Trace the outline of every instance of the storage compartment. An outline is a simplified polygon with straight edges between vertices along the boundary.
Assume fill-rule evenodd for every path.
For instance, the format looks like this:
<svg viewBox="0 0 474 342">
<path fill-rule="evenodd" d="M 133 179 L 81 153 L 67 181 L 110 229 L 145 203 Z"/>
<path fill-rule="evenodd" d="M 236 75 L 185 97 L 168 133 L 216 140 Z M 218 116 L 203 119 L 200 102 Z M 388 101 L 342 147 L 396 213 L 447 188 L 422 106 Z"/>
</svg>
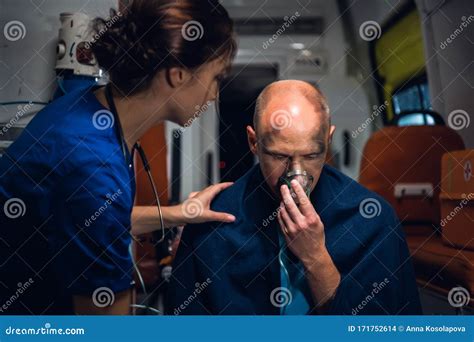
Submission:
<svg viewBox="0 0 474 342">
<path fill-rule="evenodd" d="M 443 242 L 448 245 L 463 249 L 467 249 L 474 250 L 474 179 L 472 167 L 474 164 L 474 150 L 467 150 L 451 152 L 444 155 L 442 161 L 442 178 L 440 199 L 441 209 L 441 217 L 440 224 L 442 231 Z"/>
</svg>

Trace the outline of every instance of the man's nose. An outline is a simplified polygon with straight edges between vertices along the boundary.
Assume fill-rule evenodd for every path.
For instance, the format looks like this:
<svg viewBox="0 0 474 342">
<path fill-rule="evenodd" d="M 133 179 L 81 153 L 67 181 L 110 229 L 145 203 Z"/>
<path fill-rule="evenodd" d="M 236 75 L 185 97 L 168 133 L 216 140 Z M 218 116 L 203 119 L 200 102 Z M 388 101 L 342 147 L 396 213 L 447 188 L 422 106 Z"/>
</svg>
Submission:
<svg viewBox="0 0 474 342">
<path fill-rule="evenodd" d="M 287 172 L 298 170 L 302 170 L 302 164 L 300 160 L 296 159 L 292 159 L 288 164 L 287 168 Z"/>
</svg>

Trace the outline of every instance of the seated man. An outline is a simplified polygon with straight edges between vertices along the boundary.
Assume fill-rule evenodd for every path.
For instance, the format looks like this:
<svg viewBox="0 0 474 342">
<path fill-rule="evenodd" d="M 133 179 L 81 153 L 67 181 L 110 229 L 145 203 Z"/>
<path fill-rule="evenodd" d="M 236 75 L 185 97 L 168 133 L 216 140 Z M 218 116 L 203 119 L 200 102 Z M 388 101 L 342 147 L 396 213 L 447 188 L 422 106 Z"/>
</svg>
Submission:
<svg viewBox="0 0 474 342">
<path fill-rule="evenodd" d="M 331 126 L 328 107 L 322 94 L 310 84 L 302 81 L 286 80 L 273 83 L 266 87 L 258 97 L 254 117 L 254 128 L 247 127 L 249 147 L 260 161 L 232 186 L 221 193 L 212 204 L 212 210 L 234 214 L 237 220 L 232 223 L 206 223 L 185 227 L 174 264 L 166 307 L 169 314 L 354 314 L 421 314 L 421 309 L 412 266 L 403 232 L 393 210 L 385 200 L 324 163 L 335 127 Z M 190 199 L 189 206 L 199 206 Z"/>
</svg>

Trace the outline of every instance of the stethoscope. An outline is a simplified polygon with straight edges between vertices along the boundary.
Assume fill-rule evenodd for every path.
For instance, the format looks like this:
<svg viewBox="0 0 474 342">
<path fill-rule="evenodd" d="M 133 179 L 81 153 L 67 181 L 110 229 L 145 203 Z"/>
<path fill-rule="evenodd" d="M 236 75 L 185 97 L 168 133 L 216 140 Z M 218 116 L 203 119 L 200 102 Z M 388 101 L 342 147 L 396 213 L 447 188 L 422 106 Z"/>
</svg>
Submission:
<svg viewBox="0 0 474 342">
<path fill-rule="evenodd" d="M 105 94 L 108 105 L 116 123 L 115 126 L 116 135 L 120 142 L 122 151 L 123 154 L 128 166 L 131 167 L 134 159 L 134 154 L 137 150 L 150 183 L 152 187 L 158 210 L 160 222 L 161 238 L 154 243 L 161 243 L 165 238 L 165 229 L 163 219 L 161 206 L 156 186 L 151 173 L 151 169 L 145 153 L 138 140 L 133 146 L 131 153 L 131 160 L 129 166 L 127 159 L 127 148 L 121 124 L 113 98 L 110 84 L 105 85 Z M 218 91 L 215 101 L 215 109 L 217 117 L 220 118 L 219 93 Z"/>
<path fill-rule="evenodd" d="M 130 164 L 128 163 L 127 156 L 127 148 L 119 116 L 118 115 L 114 100 L 113 101 L 112 91 L 109 83 L 105 88 L 105 94 L 107 102 L 110 108 L 110 112 L 113 114 L 115 122 L 115 129 L 116 135 L 120 142 L 122 151 L 123 154 L 128 167 L 132 167 L 134 156 L 135 151 L 138 151 L 143 166 L 146 172 L 153 191 L 154 196 L 156 201 L 158 210 L 160 223 L 161 237 L 156 243 L 161 243 L 165 238 L 165 229 L 163 219 L 161 206 L 156 186 L 151 173 L 151 169 L 145 153 L 138 140 L 132 147 Z"/>
<path fill-rule="evenodd" d="M 151 173 L 151 169 L 145 153 L 138 140 L 132 147 L 130 164 L 127 158 L 127 148 L 121 124 L 113 98 L 110 84 L 105 86 L 105 96 L 111 112 L 114 117 L 115 123 L 115 133 L 120 142 L 123 155 L 128 167 L 132 167 L 135 151 L 138 151 L 141 161 L 153 190 L 153 192 L 157 205 L 160 220 L 161 238 L 155 242 L 157 244 L 163 242 L 165 238 L 165 229 L 163 219 L 161 206 L 156 186 Z M 145 295 L 147 294 L 146 287 L 140 272 L 133 258 L 132 248 L 130 244 L 129 248 L 129 252 L 132 258 L 133 264 Z M 155 313 L 160 314 L 159 310 L 156 309 L 147 305 L 142 305 L 132 304 L 131 307 L 138 308 L 147 309 Z M 216 113 L 218 118 L 220 118 L 219 103 L 219 93 L 218 93 L 215 101 Z"/>
</svg>

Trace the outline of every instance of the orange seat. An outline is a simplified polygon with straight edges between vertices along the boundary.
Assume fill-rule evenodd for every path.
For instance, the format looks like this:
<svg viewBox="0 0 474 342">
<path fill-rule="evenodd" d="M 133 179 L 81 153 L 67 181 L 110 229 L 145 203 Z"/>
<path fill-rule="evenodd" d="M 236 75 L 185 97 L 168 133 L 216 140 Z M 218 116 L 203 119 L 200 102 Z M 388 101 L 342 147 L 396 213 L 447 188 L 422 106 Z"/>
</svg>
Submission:
<svg viewBox="0 0 474 342">
<path fill-rule="evenodd" d="M 462 250 L 447 246 L 441 242 L 442 238 L 433 233 L 429 237 L 423 236 L 411 236 L 407 237 L 407 241 L 410 251 L 418 282 L 422 286 L 443 294 L 447 294 L 452 288 L 460 286 L 466 288 L 470 293 L 474 293 L 474 251 Z M 474 296 L 472 296 L 470 305 L 474 307 Z"/>
<path fill-rule="evenodd" d="M 440 219 L 439 192 L 441 177 L 441 158 L 445 152 L 464 148 L 464 144 L 460 136 L 453 130 L 445 126 L 439 125 L 435 126 L 387 126 L 373 134 L 365 146 L 362 157 L 359 182 L 371 190 L 377 192 L 393 206 L 400 220 L 404 223 L 418 223 L 439 225 Z"/>
<path fill-rule="evenodd" d="M 440 213 L 441 161 L 444 153 L 464 148 L 464 143 L 456 132 L 447 127 L 439 125 L 437 126 L 426 126 L 386 127 L 374 134 L 365 146 L 361 164 L 360 183 L 384 197 L 394 208 L 402 223 L 407 236 L 407 241 L 412 257 L 418 284 L 421 288 L 430 289 L 447 299 L 450 289 L 460 286 L 474 294 L 474 251 L 460 250 L 443 244 L 438 230 L 441 217 Z M 470 306 L 474 307 L 474 299 L 470 299 Z M 431 188 L 431 193 L 422 191 Z"/>
</svg>

